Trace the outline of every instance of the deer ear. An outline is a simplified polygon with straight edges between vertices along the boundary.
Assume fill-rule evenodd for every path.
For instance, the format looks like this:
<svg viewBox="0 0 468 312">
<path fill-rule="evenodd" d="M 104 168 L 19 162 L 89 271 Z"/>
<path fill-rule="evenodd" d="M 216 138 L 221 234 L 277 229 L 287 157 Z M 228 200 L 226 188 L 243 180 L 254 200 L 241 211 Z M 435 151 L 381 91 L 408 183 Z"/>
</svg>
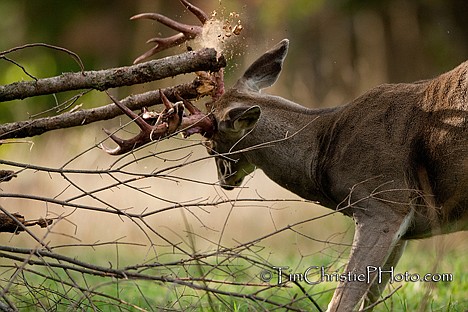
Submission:
<svg viewBox="0 0 468 312">
<path fill-rule="evenodd" d="M 260 117 L 261 111 L 259 106 L 253 106 L 248 108 L 242 107 L 235 107 L 226 112 L 226 119 L 220 122 L 218 126 L 218 129 L 225 132 L 233 132 L 248 131 L 252 129 L 255 125 Z"/>
<path fill-rule="evenodd" d="M 248 68 L 242 77 L 238 81 L 234 88 L 239 89 L 244 89 L 246 88 L 252 91 L 258 92 L 264 88 L 269 87 L 275 83 L 281 71 L 284 60 L 287 54 L 289 43 L 289 39 L 283 39 L 281 42 L 261 56 Z"/>
</svg>

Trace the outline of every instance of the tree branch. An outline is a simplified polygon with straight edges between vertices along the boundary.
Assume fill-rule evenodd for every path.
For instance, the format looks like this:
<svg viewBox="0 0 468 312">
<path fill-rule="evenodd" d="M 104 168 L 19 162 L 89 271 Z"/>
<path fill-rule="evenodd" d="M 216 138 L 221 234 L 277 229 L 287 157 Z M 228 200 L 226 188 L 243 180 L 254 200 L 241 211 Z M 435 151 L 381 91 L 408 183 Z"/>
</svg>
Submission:
<svg viewBox="0 0 468 312">
<path fill-rule="evenodd" d="M 222 57 L 218 59 L 216 50 L 206 48 L 200 50 L 187 52 L 179 55 L 172 56 L 135 65 L 98 71 L 88 71 L 76 73 L 67 73 L 55 77 L 39 79 L 36 81 L 22 81 L 2 86 L 0 86 L 0 102 L 26 98 L 41 95 L 81 89 L 89 89 L 104 90 L 115 87 L 126 86 L 148 82 L 174 76 L 185 73 L 200 71 L 217 71 L 226 65 L 226 61 Z"/>
<path fill-rule="evenodd" d="M 98 121 L 111 119 L 123 114 L 121 110 L 113 103 L 96 108 L 64 113 L 57 116 L 41 118 L 31 120 L 14 122 L 0 125 L 0 139 L 21 138 L 36 136 L 52 130 L 85 125 Z M 176 103 L 175 93 L 186 99 L 193 99 L 204 96 L 209 95 L 211 89 L 206 85 L 212 83 L 209 81 L 200 77 L 189 83 L 163 89 L 164 94 L 172 101 Z M 140 94 L 132 95 L 120 100 L 123 104 L 133 110 L 141 109 L 143 107 L 149 107 L 161 103 L 159 91 L 151 91 Z"/>
<path fill-rule="evenodd" d="M 29 81 L 18 82 L 0 87 L 0 102 L 66 91 L 82 89 L 89 89 L 104 90 L 110 88 L 143 83 L 194 71 L 216 71 L 227 65 L 224 57 L 218 58 L 216 50 L 212 49 L 203 49 L 192 52 L 188 52 L 178 55 L 151 61 L 136 65 L 105 70 L 74 73 L 67 73 L 60 76 Z M 122 114 L 122 111 L 112 103 L 101 107 L 65 113 L 55 116 L 15 122 L 0 125 L 0 140 L 14 138 L 22 138 L 35 136 L 53 130 L 84 125 L 94 122 L 113 118 Z M 203 77 L 199 77 L 190 83 L 164 89 L 164 94 L 173 102 L 178 100 L 173 96 L 177 93 L 184 98 L 191 99 L 209 95 L 214 86 L 212 81 Z M 120 101 L 131 109 L 135 110 L 161 103 L 159 91 L 150 91 L 142 94 L 132 95 Z"/>
<path fill-rule="evenodd" d="M 1 210 L 7 213 L 0 212 L 0 232 L 7 232 L 17 234 L 20 232 L 25 230 L 25 227 L 28 227 L 38 225 L 42 228 L 44 228 L 53 223 L 52 219 L 47 219 L 41 218 L 37 220 L 30 221 L 26 221 L 26 219 L 21 215 L 17 213 L 10 213 L 2 209 Z"/>
</svg>

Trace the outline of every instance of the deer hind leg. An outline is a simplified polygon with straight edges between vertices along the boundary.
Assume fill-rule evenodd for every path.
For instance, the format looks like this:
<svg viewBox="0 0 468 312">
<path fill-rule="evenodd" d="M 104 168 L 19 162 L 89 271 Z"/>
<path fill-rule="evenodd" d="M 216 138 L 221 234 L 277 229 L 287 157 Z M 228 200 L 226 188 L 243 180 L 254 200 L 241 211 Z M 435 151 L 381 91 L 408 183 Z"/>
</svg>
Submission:
<svg viewBox="0 0 468 312">
<path fill-rule="evenodd" d="M 347 276 L 351 276 L 351 280 L 340 282 L 328 307 L 328 311 L 353 311 L 369 291 L 374 282 L 383 282 L 376 280 L 379 276 L 377 274 L 378 270 L 383 267 L 392 252 L 399 242 L 401 237 L 406 230 L 411 219 L 411 214 L 405 215 L 396 214 L 389 206 L 383 207 L 380 203 L 380 207 L 375 210 L 372 216 L 364 214 L 355 218 L 356 222 L 356 226 L 352 249 L 350 254 L 350 258 L 345 271 Z M 371 296 L 372 300 L 378 297 L 383 287 L 375 286 L 371 288 L 375 293 Z"/>
</svg>

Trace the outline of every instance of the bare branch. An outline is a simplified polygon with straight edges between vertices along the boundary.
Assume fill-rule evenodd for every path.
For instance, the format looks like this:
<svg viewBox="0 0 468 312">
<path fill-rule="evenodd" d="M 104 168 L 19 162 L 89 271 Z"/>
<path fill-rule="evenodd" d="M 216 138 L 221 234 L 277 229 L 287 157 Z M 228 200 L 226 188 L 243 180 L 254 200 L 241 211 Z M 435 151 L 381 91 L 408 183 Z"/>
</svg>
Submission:
<svg viewBox="0 0 468 312">
<path fill-rule="evenodd" d="M 200 290 L 224 296 L 241 298 L 249 300 L 253 302 L 267 303 L 276 306 L 281 305 L 267 297 L 262 297 L 255 292 L 251 293 L 241 293 L 223 290 L 218 288 L 214 288 L 205 283 L 206 279 L 189 278 L 187 279 L 169 276 L 161 276 L 136 272 L 130 270 L 109 268 L 80 261 L 57 253 L 53 253 L 43 250 L 36 250 L 12 247 L 0 246 L 0 257 L 39 266 L 46 266 L 49 268 L 60 268 L 78 272 L 88 275 L 92 275 L 104 277 L 110 277 L 127 280 L 141 280 L 158 281 L 164 283 L 170 283 L 176 285 L 185 286 L 196 290 Z M 300 309 L 286 303 L 280 306 L 291 311 L 301 311 Z M 46 257 L 60 261 L 58 262 L 46 261 Z M 27 258 L 21 257 L 15 254 L 25 254 L 30 256 Z M 38 257 L 38 260 L 31 259 L 31 255 Z M 225 281 L 221 281 L 220 284 L 225 284 Z M 245 286 L 244 282 L 242 285 Z"/>
<path fill-rule="evenodd" d="M 368 306 L 363 309 L 359 310 L 360 312 L 369 311 L 373 309 L 376 306 L 380 304 L 388 299 L 394 295 L 398 290 L 402 288 L 402 285 L 401 285 L 397 287 L 386 296 L 379 300 Z"/>
<path fill-rule="evenodd" d="M 4 58 L 9 61 L 11 61 L 16 65 L 20 67 L 24 70 L 24 68 L 20 65 L 13 61 L 5 57 L 6 54 L 8 54 L 21 50 L 33 47 L 45 47 L 51 49 L 56 50 L 67 53 L 68 54 L 75 60 L 80 67 L 81 71 L 84 72 L 84 66 L 82 61 L 80 57 L 76 53 L 65 48 L 44 43 L 31 43 L 16 47 L 15 47 L 5 51 L 0 52 L 0 58 Z M 29 76 L 30 76 L 26 71 L 24 72 Z M 36 78 L 32 77 L 32 78 L 36 80 Z"/>
<path fill-rule="evenodd" d="M 0 170 L 0 183 L 4 182 L 8 182 L 9 181 L 13 178 L 17 177 L 17 176 L 14 171 L 8 170 Z M 0 140 L 0 144 L 1 146 L 1 142 Z"/>
<path fill-rule="evenodd" d="M 225 58 L 218 58 L 216 50 L 212 49 L 203 49 L 201 50 L 188 52 L 178 55 L 155 60 L 136 65 L 97 71 L 88 71 L 77 73 L 67 73 L 55 77 L 40 79 L 36 81 L 22 81 L 13 83 L 8 85 L 0 86 L 0 102 L 26 98 L 35 96 L 82 89 L 88 89 L 105 90 L 111 88 L 144 83 L 191 72 L 202 71 L 217 71 L 226 65 Z"/>
<path fill-rule="evenodd" d="M 39 79 L 37 78 L 28 72 L 25 68 L 25 67 L 20 64 L 12 59 L 0 54 L 0 59 L 4 59 L 6 61 L 11 63 L 20 68 L 23 72 L 25 74 L 36 81 Z"/>
<path fill-rule="evenodd" d="M 52 219 L 46 219 L 42 218 L 38 220 L 28 221 L 21 215 L 17 213 L 12 213 L 11 216 L 4 213 L 0 213 L 0 232 L 6 232 L 18 234 L 19 232 L 24 231 L 24 227 L 35 226 L 33 225 L 38 225 L 42 228 L 44 228 L 52 223 Z"/>
<path fill-rule="evenodd" d="M 114 104 L 112 103 L 107 105 L 96 108 L 64 113 L 57 116 L 41 118 L 33 120 L 22 121 L 4 124 L 0 125 L 0 139 L 19 138 L 32 137 L 53 130 L 85 125 L 98 121 L 112 119 L 124 113 Z M 210 94 L 211 88 L 206 88 L 206 84 L 211 82 L 198 78 L 189 83 L 163 89 L 163 93 L 172 101 L 178 101 L 175 97 L 176 93 L 187 99 L 194 99 L 205 96 Z M 130 96 L 120 100 L 121 103 L 133 110 L 151 106 L 162 103 L 158 91 L 150 91 L 144 93 Z"/>
</svg>

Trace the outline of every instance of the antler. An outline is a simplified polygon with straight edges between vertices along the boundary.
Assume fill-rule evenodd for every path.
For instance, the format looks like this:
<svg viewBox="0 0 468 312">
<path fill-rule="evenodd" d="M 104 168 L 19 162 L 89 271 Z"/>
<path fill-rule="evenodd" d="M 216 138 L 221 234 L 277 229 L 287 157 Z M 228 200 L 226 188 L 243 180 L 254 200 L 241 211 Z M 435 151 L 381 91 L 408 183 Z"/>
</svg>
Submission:
<svg viewBox="0 0 468 312">
<path fill-rule="evenodd" d="M 114 155 L 119 155 L 130 151 L 152 141 L 161 139 L 173 134 L 177 131 L 181 131 L 185 137 L 198 133 L 202 134 L 205 138 L 210 138 L 216 130 L 216 123 L 212 114 L 204 114 L 190 102 L 182 98 L 176 94 L 176 98 L 180 101 L 175 104 L 171 103 L 163 93 L 159 90 L 160 97 L 166 108 L 160 113 L 149 112 L 145 109 L 141 116 L 135 113 L 110 95 L 109 96 L 116 105 L 128 116 L 133 119 L 140 129 L 140 133 L 133 138 L 125 140 L 116 136 L 111 132 L 105 129 L 104 130 L 109 136 L 119 146 L 113 149 L 108 149 L 101 144 L 100 147 L 109 154 Z M 154 13 L 144 13 L 133 16 L 130 20 L 141 19 L 152 19 L 181 32 L 173 36 L 165 38 L 152 38 L 147 42 L 155 42 L 156 46 L 137 58 L 133 63 L 137 63 L 163 50 L 173 47 L 202 34 L 203 26 L 189 25 L 178 22 L 160 14 Z M 206 79 L 212 81 L 215 86 L 212 92 L 213 101 L 219 98 L 224 92 L 223 67 L 217 72 L 211 73 L 201 72 L 197 73 L 201 79 Z M 193 5 L 186 0 L 179 0 L 183 5 L 198 18 L 204 26 L 209 19 L 208 15 L 199 8 Z M 206 103 L 207 111 L 211 111 L 211 103 Z M 188 116 L 183 113 L 185 108 L 189 111 Z"/>
<path fill-rule="evenodd" d="M 175 30 L 179 31 L 181 32 L 171 37 L 163 38 L 156 37 L 148 40 L 147 43 L 156 43 L 156 46 L 154 47 L 135 59 L 134 64 L 138 63 L 147 58 L 161 51 L 181 44 L 186 41 L 194 38 L 202 33 L 202 26 L 184 24 L 173 20 L 163 15 L 156 13 L 141 13 L 130 18 L 131 20 L 142 19 L 150 19 L 155 20 Z M 179 0 L 183 5 L 198 18 L 204 26 L 209 18 L 207 14 L 197 7 L 185 0 Z"/>
<path fill-rule="evenodd" d="M 176 96 L 180 101 L 174 104 L 169 101 L 163 92 L 159 89 L 159 93 L 165 108 L 162 113 L 149 112 L 145 110 L 141 116 L 135 113 L 112 96 L 108 94 L 112 101 L 128 116 L 133 119 L 140 129 L 139 134 L 132 138 L 125 140 L 118 137 L 108 130 L 103 129 L 118 146 L 113 149 L 106 148 L 102 143 L 100 146 L 106 153 L 113 155 L 121 155 L 150 142 L 161 139 L 170 135 L 179 130 L 183 132 L 184 138 L 196 133 L 199 133 L 208 138 L 212 136 L 215 130 L 215 124 L 212 115 L 207 115 L 203 113 L 190 102 L 181 98 L 177 93 Z M 190 114 L 188 117 L 183 114 L 186 107 Z"/>
</svg>

